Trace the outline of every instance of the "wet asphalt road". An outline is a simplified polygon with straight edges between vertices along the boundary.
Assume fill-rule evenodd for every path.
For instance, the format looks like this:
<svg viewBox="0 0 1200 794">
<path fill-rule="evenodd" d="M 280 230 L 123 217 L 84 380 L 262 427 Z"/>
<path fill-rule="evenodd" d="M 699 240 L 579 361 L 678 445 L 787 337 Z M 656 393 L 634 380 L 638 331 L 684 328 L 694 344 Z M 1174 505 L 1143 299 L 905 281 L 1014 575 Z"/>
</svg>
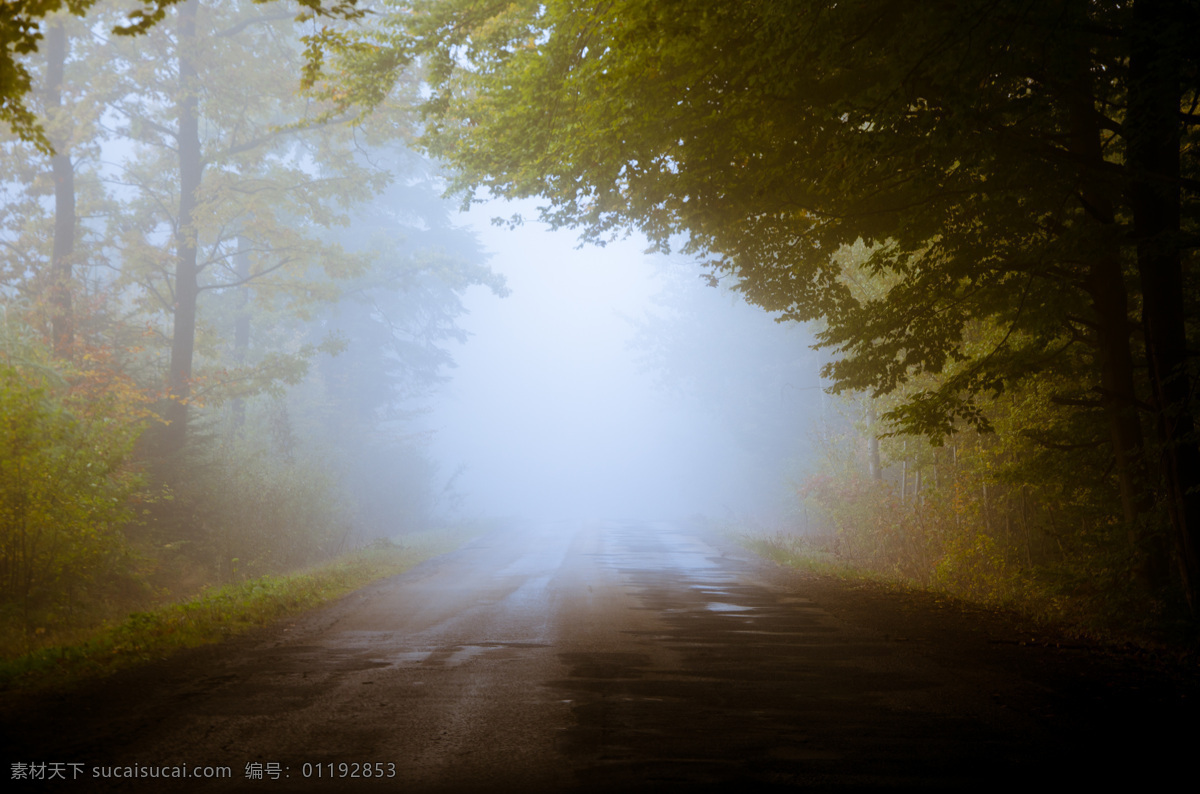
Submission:
<svg viewBox="0 0 1200 794">
<path fill-rule="evenodd" d="M 707 790 L 1002 789 L 1048 782 L 1167 782 L 1174 768 L 1192 770 L 1196 749 L 1195 684 L 1083 650 L 1024 645 L 1018 628 L 988 626 L 966 614 L 929 615 L 920 606 L 886 615 L 824 586 L 782 571 L 713 539 L 668 524 L 563 521 L 498 532 L 292 623 L 182 657 L 6 713 L 6 761 L 82 762 L 84 777 L 40 785 L 43 790 L 164 790 L 154 780 L 98 781 L 89 778 L 96 765 L 228 765 L 232 781 L 188 781 L 188 790 L 595 791 Z M 357 765 L 371 764 L 372 778 L 345 778 Z M 265 779 L 247 779 L 247 764 L 261 764 Z"/>
</svg>

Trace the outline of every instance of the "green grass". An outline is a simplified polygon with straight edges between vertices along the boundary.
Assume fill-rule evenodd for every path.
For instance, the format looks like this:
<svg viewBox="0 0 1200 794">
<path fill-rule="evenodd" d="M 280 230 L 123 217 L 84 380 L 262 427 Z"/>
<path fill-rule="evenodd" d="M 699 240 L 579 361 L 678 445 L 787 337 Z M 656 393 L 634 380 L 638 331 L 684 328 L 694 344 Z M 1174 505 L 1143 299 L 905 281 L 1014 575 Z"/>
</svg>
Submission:
<svg viewBox="0 0 1200 794">
<path fill-rule="evenodd" d="M 289 575 L 269 576 L 205 591 L 191 600 L 129 615 L 121 624 L 96 628 L 87 640 L 69 645 L 45 648 L 0 663 L 0 691 L 55 688 L 83 678 L 102 676 L 127 667 L 162 659 L 181 649 L 215 643 L 337 599 L 382 578 L 401 573 L 427 559 L 457 548 L 478 533 L 460 532 L 428 532 L 404 537 L 402 546 L 383 546 L 356 551 L 311 569 Z"/>
</svg>

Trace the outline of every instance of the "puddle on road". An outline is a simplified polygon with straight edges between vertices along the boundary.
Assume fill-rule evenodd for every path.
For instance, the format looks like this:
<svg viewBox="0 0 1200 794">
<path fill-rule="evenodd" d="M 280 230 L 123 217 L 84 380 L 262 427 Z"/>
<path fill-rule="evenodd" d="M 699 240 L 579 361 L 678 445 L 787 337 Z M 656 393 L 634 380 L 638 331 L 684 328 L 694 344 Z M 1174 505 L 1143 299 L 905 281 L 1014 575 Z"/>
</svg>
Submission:
<svg viewBox="0 0 1200 794">
<path fill-rule="evenodd" d="M 705 606 L 708 610 L 720 613 L 739 613 L 755 609 L 755 607 L 744 606 L 720 602 L 710 602 Z"/>
<path fill-rule="evenodd" d="M 391 658 L 394 665 L 400 667 L 421 663 L 431 655 L 432 651 L 424 650 L 415 650 L 394 654 Z"/>
<path fill-rule="evenodd" d="M 492 641 L 470 644 L 458 644 L 413 648 L 388 656 L 390 666 L 401 668 L 406 667 L 416 667 L 455 668 L 476 658 L 483 657 L 496 661 L 505 661 L 517 657 L 527 650 L 550 647 L 544 643 L 533 641 Z"/>
</svg>

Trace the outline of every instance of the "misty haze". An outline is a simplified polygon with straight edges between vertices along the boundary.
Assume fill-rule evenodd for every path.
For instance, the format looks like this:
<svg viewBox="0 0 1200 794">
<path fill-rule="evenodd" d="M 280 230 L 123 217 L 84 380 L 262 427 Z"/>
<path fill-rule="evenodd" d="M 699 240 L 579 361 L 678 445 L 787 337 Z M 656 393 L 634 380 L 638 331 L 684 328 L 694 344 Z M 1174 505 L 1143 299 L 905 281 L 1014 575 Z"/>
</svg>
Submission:
<svg viewBox="0 0 1200 794">
<path fill-rule="evenodd" d="M 426 0 L 49 0 L 0 6 L 0 711 L 8 779 L 29 790 L 707 791 L 1165 787 L 1190 775 L 1200 603 L 1200 437 L 1196 427 L 1200 219 L 1200 7 L 1190 0 L 904 3 Z"/>
<path fill-rule="evenodd" d="M 549 232 L 534 222 L 511 231 L 486 226 L 491 216 L 511 216 L 512 207 L 484 205 L 470 214 L 493 268 L 503 273 L 512 294 L 499 300 L 479 289 L 467 294 L 462 328 L 473 336 L 454 352 L 456 365 L 424 424 L 434 430 L 433 448 L 444 470 L 466 467 L 455 486 L 463 489 L 468 513 L 505 516 L 670 519 L 702 514 L 736 517 L 767 515 L 779 522 L 796 510 L 790 482 L 811 459 L 812 436 L 820 419 L 820 360 L 807 331 L 750 308 L 734 293 L 705 286 L 695 265 L 677 257 L 645 255 L 646 241 L 626 240 L 601 248 L 580 248 L 570 231 Z"/>
</svg>

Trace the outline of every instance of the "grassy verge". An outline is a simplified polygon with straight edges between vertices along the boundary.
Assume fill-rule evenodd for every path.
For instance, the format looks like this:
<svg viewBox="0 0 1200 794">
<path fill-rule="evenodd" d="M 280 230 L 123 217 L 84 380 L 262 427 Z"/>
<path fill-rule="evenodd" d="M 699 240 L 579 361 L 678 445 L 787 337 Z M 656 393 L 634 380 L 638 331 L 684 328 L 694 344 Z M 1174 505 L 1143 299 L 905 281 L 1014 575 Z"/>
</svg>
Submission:
<svg viewBox="0 0 1200 794">
<path fill-rule="evenodd" d="M 917 584 L 899 575 L 891 575 L 855 565 L 831 552 L 826 538 L 790 534 L 746 527 L 742 525 L 714 525 L 710 527 L 732 542 L 762 557 L 791 568 L 850 581 L 868 581 L 876 583 L 910 587 Z"/>
<path fill-rule="evenodd" d="M 165 658 L 177 650 L 218 642 L 291 614 L 299 613 L 339 598 L 374 581 L 403 572 L 429 558 L 453 550 L 478 534 L 461 531 L 424 533 L 405 537 L 402 545 L 362 549 L 310 569 L 289 575 L 269 576 L 205 591 L 191 600 L 133 614 L 119 624 L 97 627 L 86 640 L 69 645 L 45 648 L 19 657 L 0 661 L 0 691 L 41 689 L 62 686 L 78 679 L 105 675 L 123 668 Z"/>
<path fill-rule="evenodd" d="M 1119 599 L 1119 595 L 1108 596 L 1108 600 L 1054 597 L 1032 582 L 1023 590 L 1011 588 L 1009 598 L 979 597 L 979 593 L 965 592 L 935 580 L 931 583 L 919 582 L 897 571 L 869 567 L 831 553 L 829 537 L 811 537 L 774 533 L 737 526 L 713 527 L 732 541 L 762 557 L 791 568 L 818 575 L 834 577 L 848 583 L 879 585 L 895 592 L 925 593 L 936 598 L 950 598 L 976 608 L 1003 611 L 1060 634 L 1120 646 L 1166 649 L 1193 654 L 1200 653 L 1196 621 L 1188 616 L 1147 615 Z"/>
</svg>

